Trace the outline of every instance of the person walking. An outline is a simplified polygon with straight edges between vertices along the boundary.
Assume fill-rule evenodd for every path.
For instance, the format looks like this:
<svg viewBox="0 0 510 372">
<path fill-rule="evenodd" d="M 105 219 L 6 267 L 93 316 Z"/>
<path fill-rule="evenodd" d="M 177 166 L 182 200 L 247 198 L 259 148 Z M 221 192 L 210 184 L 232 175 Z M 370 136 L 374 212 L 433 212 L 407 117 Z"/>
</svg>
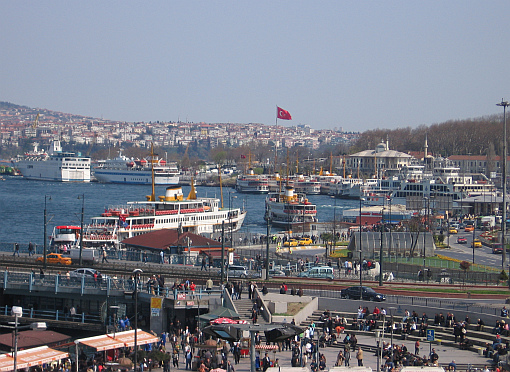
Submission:
<svg viewBox="0 0 510 372">
<path fill-rule="evenodd" d="M 28 249 L 28 253 L 29 257 L 33 255 L 34 253 L 35 255 L 34 250 L 34 246 L 32 242 L 29 242 Z"/>
<path fill-rule="evenodd" d="M 359 348 L 358 346 L 358 350 L 356 354 L 356 358 L 358 362 L 358 365 L 359 367 L 363 366 L 363 351 L 360 346 Z"/>
<path fill-rule="evenodd" d="M 20 248 L 18 243 L 15 243 L 14 247 L 14 251 L 13 256 L 17 256 L 16 255 L 19 257 L 20 255 L 19 250 L 20 252 Z"/>
<path fill-rule="evenodd" d="M 102 254 L 102 263 L 104 263 L 104 262 L 108 263 L 107 256 L 107 252 L 104 248 Z"/>
<path fill-rule="evenodd" d="M 415 355 L 417 356 L 419 355 L 420 345 L 419 341 L 418 339 L 415 343 Z"/>
</svg>

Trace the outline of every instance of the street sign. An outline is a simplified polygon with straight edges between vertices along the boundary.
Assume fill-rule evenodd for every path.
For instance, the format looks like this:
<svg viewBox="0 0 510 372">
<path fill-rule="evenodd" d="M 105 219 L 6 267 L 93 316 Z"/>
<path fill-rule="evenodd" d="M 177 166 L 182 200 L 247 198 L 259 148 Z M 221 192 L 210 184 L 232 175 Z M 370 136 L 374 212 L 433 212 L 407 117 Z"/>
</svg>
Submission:
<svg viewBox="0 0 510 372">
<path fill-rule="evenodd" d="M 433 329 L 428 329 L 427 332 L 427 341 L 434 341 L 435 339 L 435 330 Z"/>
</svg>

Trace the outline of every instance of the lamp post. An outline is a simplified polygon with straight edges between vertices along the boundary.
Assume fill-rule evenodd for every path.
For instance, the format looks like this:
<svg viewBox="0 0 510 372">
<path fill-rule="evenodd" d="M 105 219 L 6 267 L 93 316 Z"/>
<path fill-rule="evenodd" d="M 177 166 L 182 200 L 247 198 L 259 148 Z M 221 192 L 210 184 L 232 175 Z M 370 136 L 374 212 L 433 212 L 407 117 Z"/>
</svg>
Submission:
<svg viewBox="0 0 510 372">
<path fill-rule="evenodd" d="M 78 196 L 78 199 L 82 199 L 81 219 L 80 234 L 80 241 L 79 260 L 79 264 L 82 265 L 82 259 L 83 243 L 84 227 L 83 229 L 84 221 L 84 207 L 85 197 L 84 193 L 80 196 Z"/>
<path fill-rule="evenodd" d="M 365 199 L 361 197 L 360 196 L 359 211 L 359 252 L 360 256 L 359 261 L 359 275 L 360 295 L 360 300 L 362 300 L 362 292 L 363 294 L 362 285 L 362 264 L 361 260 L 362 256 L 362 203 Z"/>
<path fill-rule="evenodd" d="M 475 240 L 476 222 L 476 218 L 474 221 L 473 227 L 474 226 L 473 232 L 473 236 L 472 249 L 473 250 L 472 255 L 472 262 L 474 265 L 475 261 Z"/>
<path fill-rule="evenodd" d="M 45 195 L 44 214 L 44 219 L 43 224 L 44 222 L 43 231 L 44 240 L 43 251 L 43 268 L 46 269 L 47 259 L 46 261 L 47 251 L 47 200 L 51 200 L 51 196 L 49 195 Z"/>
<path fill-rule="evenodd" d="M 428 211 L 429 201 L 430 201 L 429 197 L 425 196 L 424 199 L 424 213 L 425 213 L 423 237 L 423 266 L 422 275 L 423 281 L 425 277 L 426 257 L 426 233 L 428 218 Z"/>
<path fill-rule="evenodd" d="M 135 289 L 134 288 L 135 304 L 135 321 L 134 342 L 134 368 L 135 372 L 137 371 L 138 367 L 137 362 L 138 364 L 137 351 L 137 340 L 138 318 L 138 285 L 140 274 L 144 272 L 140 269 L 137 269 L 133 270 Z"/>
<path fill-rule="evenodd" d="M 13 364 L 13 368 L 14 372 L 18 371 L 17 370 L 17 360 L 18 338 L 18 318 L 22 316 L 23 312 L 23 311 L 22 307 L 17 306 L 13 306 L 12 309 L 12 313 L 15 317 L 14 332 L 14 346 L 13 357 L 14 361 Z"/>
<path fill-rule="evenodd" d="M 503 205 L 501 230 L 502 234 L 502 245 L 503 249 L 502 254 L 502 267 L 505 271 L 506 255 L 505 232 L 506 228 L 507 210 L 506 205 L 507 183 L 507 136 L 506 113 L 506 109 L 510 104 L 509 102 L 502 99 L 501 102 L 495 105 L 503 107 L 504 113 L 504 119 L 503 142 L 503 154 L 502 158 L 503 160 L 502 164 L 503 194 Z"/>
<path fill-rule="evenodd" d="M 383 244 L 384 234 L 384 227 L 385 229 L 384 222 L 384 212 L 385 208 L 383 207 L 381 211 L 382 218 L 381 221 L 381 235 L 380 240 L 381 238 L 380 245 L 380 249 L 379 256 L 380 254 L 379 261 L 379 286 L 383 286 L 383 248 L 384 242 Z"/>
</svg>

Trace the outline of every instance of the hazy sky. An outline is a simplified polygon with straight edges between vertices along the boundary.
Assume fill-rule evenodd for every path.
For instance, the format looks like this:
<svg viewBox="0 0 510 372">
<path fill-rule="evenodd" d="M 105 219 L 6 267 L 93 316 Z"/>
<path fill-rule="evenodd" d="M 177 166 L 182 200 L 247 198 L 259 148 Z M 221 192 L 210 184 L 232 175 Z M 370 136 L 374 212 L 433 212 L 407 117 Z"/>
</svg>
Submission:
<svg viewBox="0 0 510 372">
<path fill-rule="evenodd" d="M 503 98 L 510 100 L 510 1 L 430 1 L 299 1 L 241 1 L 89 1 L 33 1 L 5 0 L 0 2 L 0 101 L 114 120 L 137 121 L 176 120 L 275 124 L 276 104 L 289 111 L 294 119 L 289 122 L 278 120 L 281 125 L 307 124 L 316 129 L 339 127 L 352 131 L 380 128 L 427 125 L 452 119 L 472 118 L 503 112 L 495 104 Z"/>
</svg>

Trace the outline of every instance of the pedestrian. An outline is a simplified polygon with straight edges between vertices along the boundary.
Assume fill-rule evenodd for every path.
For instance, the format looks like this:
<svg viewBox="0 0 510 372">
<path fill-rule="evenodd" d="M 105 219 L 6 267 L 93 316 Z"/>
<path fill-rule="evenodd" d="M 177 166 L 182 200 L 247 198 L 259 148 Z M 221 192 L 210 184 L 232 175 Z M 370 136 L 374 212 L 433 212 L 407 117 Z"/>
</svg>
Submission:
<svg viewBox="0 0 510 372">
<path fill-rule="evenodd" d="M 107 252 L 104 248 L 103 250 L 102 257 L 102 263 L 107 262 L 108 264 L 107 256 Z"/>
<path fill-rule="evenodd" d="M 19 258 L 20 254 L 19 252 L 20 248 L 18 243 L 15 243 L 14 247 L 14 251 L 13 256 L 16 256 L 16 254 Z"/>
<path fill-rule="evenodd" d="M 270 366 L 270 359 L 267 352 L 266 354 L 265 352 L 265 357 L 263 359 L 263 364 L 262 362 L 263 370 L 264 372 L 268 371 L 267 370 Z"/>
<path fill-rule="evenodd" d="M 34 253 L 34 246 L 32 242 L 29 242 L 28 248 L 28 252 L 29 256 L 32 256 Z"/>
<path fill-rule="evenodd" d="M 356 354 L 356 358 L 358 361 L 358 365 L 359 367 L 363 366 L 363 351 L 360 346 L 359 348 L 358 346 L 358 350 Z"/>
<path fill-rule="evenodd" d="M 351 355 L 350 354 L 350 350 L 348 346 L 347 345 L 344 349 L 344 358 L 345 366 L 348 367 L 350 366 L 350 359 Z"/>
<path fill-rule="evenodd" d="M 207 271 L 207 267 L 206 266 L 207 262 L 205 257 L 202 258 L 201 267 L 201 271 L 203 271 L 203 270 Z"/>
<path fill-rule="evenodd" d="M 164 264 L 164 253 L 162 250 L 160 253 L 160 264 Z"/>
<path fill-rule="evenodd" d="M 415 343 L 415 355 L 417 356 L 419 355 L 420 345 L 419 341 L 418 339 Z"/>
</svg>

